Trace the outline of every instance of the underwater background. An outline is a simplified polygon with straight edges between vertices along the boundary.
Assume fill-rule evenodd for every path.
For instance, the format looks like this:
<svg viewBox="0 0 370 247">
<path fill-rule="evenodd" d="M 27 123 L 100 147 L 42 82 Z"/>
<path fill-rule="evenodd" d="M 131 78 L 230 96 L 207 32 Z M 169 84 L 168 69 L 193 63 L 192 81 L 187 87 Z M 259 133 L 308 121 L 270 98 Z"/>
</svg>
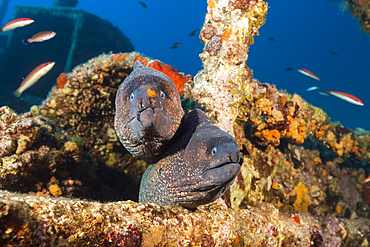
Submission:
<svg viewBox="0 0 370 247">
<path fill-rule="evenodd" d="M 0 246 L 79 246 L 83 245 L 112 246 L 172 246 L 176 244 L 200 246 L 367 246 L 370 241 L 370 131 L 349 130 L 358 127 L 369 129 L 368 65 L 369 37 L 360 27 L 365 23 L 370 31 L 370 15 L 362 14 L 363 23 L 356 20 L 348 10 L 344 11 L 344 0 L 270 1 L 266 0 L 202 0 L 183 3 L 160 1 L 85 1 L 69 0 L 23 1 L 0 0 L 0 16 L 3 24 L 15 18 L 32 18 L 35 23 L 0 34 L 0 104 L 0 174 Z M 210 157 L 215 149 L 218 158 L 224 148 L 216 150 L 212 142 L 210 155 L 193 142 L 199 131 L 207 136 L 207 127 L 195 121 L 188 125 L 197 127 L 195 132 L 189 132 L 187 121 L 192 115 L 188 110 L 200 105 L 211 121 L 220 128 L 233 134 L 243 158 L 239 173 L 228 191 L 216 203 L 202 205 L 194 211 L 179 207 L 165 207 L 138 202 L 142 177 L 145 184 L 148 164 L 124 148 L 117 134 L 124 129 L 113 121 L 125 114 L 115 108 L 115 99 L 128 92 L 116 89 L 133 70 L 136 61 L 170 75 L 182 96 L 180 109 L 170 112 L 170 116 L 185 112 L 186 116 L 157 163 L 149 165 L 162 169 L 163 174 L 188 160 L 188 150 L 195 150 L 200 159 Z M 34 85 L 20 94 L 19 85 L 28 74 L 45 63 L 54 67 Z M 358 106 L 332 96 L 318 94 L 326 90 L 335 90 L 355 95 L 363 101 L 365 106 Z M 24 45 L 21 40 L 28 39 L 41 31 L 55 31 L 57 36 L 43 42 Z M 302 74 L 307 68 L 321 78 L 322 82 Z M 165 159 L 180 158 L 170 166 Z M 328 115 L 335 121 L 340 121 L 346 128 L 330 121 Z M 76 7 L 62 7 L 60 2 L 69 3 Z M 163 195 L 181 189 L 175 186 Z M 363 8 L 364 0 L 345 0 L 360 3 Z M 228 147 L 228 143 L 222 141 L 215 144 Z M 321 89 L 307 92 L 313 85 Z M 195 174 L 188 171 L 184 180 Z M 153 90 L 145 90 L 151 98 Z M 4 4 L 9 8 L 2 12 Z"/>
<path fill-rule="evenodd" d="M 338 121 L 349 129 L 359 127 L 370 130 L 370 95 L 370 60 L 370 37 L 359 28 L 359 21 L 352 17 L 348 10 L 344 11 L 344 5 L 343 1 L 309 0 L 302 1 L 288 0 L 282 1 L 270 0 L 268 13 L 265 24 L 259 31 L 259 36 L 255 36 L 255 44 L 251 45 L 247 64 L 253 72 L 253 77 L 262 82 L 274 84 L 280 89 L 285 89 L 291 94 L 296 93 L 313 105 L 320 107 L 326 111 L 333 121 Z M 135 50 L 173 66 L 180 71 L 194 76 L 201 68 L 201 61 L 199 55 L 202 51 L 203 45 L 200 41 L 197 34 L 190 36 L 193 31 L 201 29 L 206 11 L 207 2 L 203 0 L 175 1 L 116 1 L 80 0 L 76 7 L 110 21 L 113 25 L 118 27 L 131 41 Z M 4 91 L 0 95 L 0 105 L 8 105 L 18 112 L 22 112 L 25 108 L 21 108 L 22 100 L 12 101 L 7 100 L 5 96 L 16 89 L 27 74 L 23 74 L 13 80 L 0 80 L 0 84 Z M 357 106 L 337 98 L 320 95 L 318 91 L 306 92 L 305 90 L 312 86 L 319 86 L 321 90 L 331 90 L 349 93 L 358 97 L 364 102 L 365 106 Z M 11 20 L 15 5 L 52 6 L 53 1 L 39 0 L 14 0 L 9 2 L 5 16 L 2 21 L 2 25 Z M 32 95 L 39 99 L 46 98 L 46 92 L 41 93 L 40 88 L 46 80 L 57 80 L 52 78 L 45 78 L 39 80 L 36 85 L 25 91 L 23 96 Z M 310 70 L 321 78 L 322 82 L 316 81 L 297 72 L 297 68 L 305 68 Z M 20 56 L 15 56 L 13 61 L 6 61 L 16 67 L 18 62 L 27 63 Z M 59 39 L 63 37 L 63 33 L 58 33 L 54 39 Z M 172 48 L 176 42 L 178 47 Z M 38 54 L 33 54 L 36 60 Z M 61 69 L 56 73 L 63 73 Z"/>
</svg>

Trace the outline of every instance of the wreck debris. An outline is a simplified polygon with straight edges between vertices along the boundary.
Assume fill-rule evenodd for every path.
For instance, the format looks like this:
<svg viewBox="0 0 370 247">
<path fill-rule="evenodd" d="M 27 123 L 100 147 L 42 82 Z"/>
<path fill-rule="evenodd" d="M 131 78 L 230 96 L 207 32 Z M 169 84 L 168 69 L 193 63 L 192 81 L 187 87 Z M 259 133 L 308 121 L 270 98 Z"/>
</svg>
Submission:
<svg viewBox="0 0 370 247">
<path fill-rule="evenodd" d="M 370 6 L 370 2 L 367 0 L 345 0 L 344 10 L 349 9 L 350 9 L 351 15 L 356 18 L 360 20 L 360 27 L 365 33 L 370 34 L 370 18 L 369 14 Z"/>
<path fill-rule="evenodd" d="M 204 69 L 195 76 L 194 85 L 186 84 L 184 97 L 192 99 L 203 107 L 213 122 L 225 131 L 234 134 L 244 158 L 241 172 L 225 198 L 226 204 L 236 210 L 258 205 L 263 202 L 270 202 L 285 213 L 309 212 L 313 215 L 348 218 L 352 215 L 369 217 L 369 206 L 364 198 L 367 188 L 360 184 L 360 175 L 366 171 L 348 168 L 347 159 L 354 160 L 358 163 L 369 163 L 369 133 L 365 132 L 358 134 L 336 123 L 331 123 L 330 119 L 322 109 L 312 106 L 298 95 L 291 95 L 270 84 L 260 82 L 252 77 L 250 69 L 244 64 L 248 56 L 248 48 L 253 40 L 253 35 L 258 34 L 258 29 L 264 22 L 267 6 L 264 1 L 217 1 L 209 0 L 206 18 L 199 37 L 205 44 L 204 52 L 200 55 Z M 222 41 L 217 49 L 208 49 L 213 37 L 221 37 Z M 345 187 L 353 188 L 356 200 L 351 204 L 352 200 Z M 346 166 L 347 172 L 341 171 L 339 165 Z"/>
<path fill-rule="evenodd" d="M 222 246 L 281 246 L 294 244 L 298 246 L 318 246 L 322 243 L 326 246 L 342 243 L 342 246 L 362 245 L 369 239 L 370 221 L 365 218 L 340 220 L 314 217 L 303 213 L 297 213 L 300 223 L 295 222 L 291 217 L 280 213 L 278 209 L 268 204 L 262 204 L 258 207 L 243 210 L 236 212 L 217 202 L 199 207 L 196 211 L 192 212 L 181 207 L 160 207 L 154 204 L 141 204 L 128 201 L 105 203 L 91 202 L 72 199 L 25 195 L 0 191 L 0 231 L 2 235 L 0 244 L 10 244 L 20 246 L 38 245 L 43 246 L 63 245 L 76 246 L 85 244 L 111 246 L 138 246 L 178 246 L 179 243 L 183 245 Z"/>
<path fill-rule="evenodd" d="M 253 36 L 258 34 L 258 28 L 264 24 L 267 9 L 267 5 L 264 0 L 254 1 L 216 1 L 210 0 L 208 3 L 208 11 L 205 18 L 205 24 L 201 30 L 200 39 L 205 45 L 204 51 L 200 56 L 203 62 L 204 69 L 195 76 L 194 81 L 195 86 L 192 92 L 195 101 L 199 104 L 206 108 L 210 118 L 215 120 L 215 124 L 223 130 L 232 134 L 232 123 L 236 119 L 238 112 L 238 108 L 235 103 L 241 99 L 241 94 L 233 92 L 244 90 L 248 85 L 244 83 L 246 78 L 251 75 L 247 71 L 245 62 L 247 61 L 249 45 L 253 43 Z"/>
</svg>

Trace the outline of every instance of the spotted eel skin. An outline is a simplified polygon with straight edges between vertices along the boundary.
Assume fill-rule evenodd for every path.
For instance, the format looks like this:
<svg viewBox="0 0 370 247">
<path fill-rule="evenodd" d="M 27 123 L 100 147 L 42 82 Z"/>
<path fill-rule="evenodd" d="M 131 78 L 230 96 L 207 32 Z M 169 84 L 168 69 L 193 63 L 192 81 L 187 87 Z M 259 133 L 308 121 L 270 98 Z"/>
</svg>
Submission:
<svg viewBox="0 0 370 247">
<path fill-rule="evenodd" d="M 200 110 L 196 109 L 188 114 L 184 119 L 174 139 L 170 149 L 165 152 L 164 157 L 159 162 L 149 165 L 142 178 L 140 186 L 139 198 L 139 202 L 153 202 L 162 206 L 182 206 L 188 208 L 195 208 L 203 204 L 207 204 L 217 199 L 225 193 L 231 185 L 239 172 L 242 162 L 242 157 L 239 151 L 237 143 L 231 135 L 223 131 L 211 123 L 205 113 Z"/>
<path fill-rule="evenodd" d="M 148 163 L 157 162 L 161 154 L 167 149 L 170 142 L 179 127 L 184 114 L 181 104 L 180 97 L 176 86 L 170 78 L 161 72 L 153 68 L 145 67 L 138 61 L 136 61 L 132 72 L 121 84 L 116 95 L 116 111 L 114 125 L 116 133 L 124 147 L 132 154 L 142 159 Z"/>
</svg>

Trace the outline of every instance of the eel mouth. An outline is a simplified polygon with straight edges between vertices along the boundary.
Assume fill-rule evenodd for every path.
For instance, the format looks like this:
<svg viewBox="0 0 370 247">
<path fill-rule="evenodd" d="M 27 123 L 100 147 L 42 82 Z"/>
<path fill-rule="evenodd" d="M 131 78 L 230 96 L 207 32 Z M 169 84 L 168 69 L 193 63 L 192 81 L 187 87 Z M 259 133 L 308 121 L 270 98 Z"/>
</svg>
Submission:
<svg viewBox="0 0 370 247">
<path fill-rule="evenodd" d="M 240 171 L 241 167 L 241 164 L 233 162 L 225 162 L 209 169 L 204 172 L 204 178 L 205 184 L 209 185 L 208 186 L 204 186 L 203 190 L 206 190 L 211 189 L 215 187 L 222 187 L 228 184 L 232 181 L 233 181 Z"/>
<path fill-rule="evenodd" d="M 241 158 L 239 162 L 233 162 L 231 161 L 222 163 L 208 169 L 208 171 L 221 168 L 225 167 L 229 165 L 237 165 L 241 166 L 243 162 L 243 161 Z"/>
<path fill-rule="evenodd" d="M 237 165 L 241 166 L 243 162 L 243 156 L 238 152 L 232 152 L 234 153 L 229 153 L 225 158 L 222 163 L 214 165 L 212 165 L 207 169 L 208 171 L 217 169 L 224 168 L 230 165 Z"/>
<path fill-rule="evenodd" d="M 174 133 L 174 123 L 172 119 L 165 115 L 167 114 L 162 109 L 164 108 L 148 108 L 137 112 L 131 119 L 126 126 L 130 131 L 134 133 L 134 137 L 139 140 L 144 144 L 147 140 L 149 143 L 162 142 L 168 140 L 173 137 Z"/>
<path fill-rule="evenodd" d="M 153 115 L 158 115 L 158 112 L 161 112 L 163 109 L 163 107 L 159 108 L 157 107 L 155 108 L 149 107 L 144 109 L 143 109 L 137 112 L 133 117 L 129 119 L 128 123 L 132 123 L 131 122 L 136 120 L 140 123 L 142 124 L 142 114 L 146 114 L 151 115 L 153 121 L 154 121 L 156 116 Z"/>
</svg>

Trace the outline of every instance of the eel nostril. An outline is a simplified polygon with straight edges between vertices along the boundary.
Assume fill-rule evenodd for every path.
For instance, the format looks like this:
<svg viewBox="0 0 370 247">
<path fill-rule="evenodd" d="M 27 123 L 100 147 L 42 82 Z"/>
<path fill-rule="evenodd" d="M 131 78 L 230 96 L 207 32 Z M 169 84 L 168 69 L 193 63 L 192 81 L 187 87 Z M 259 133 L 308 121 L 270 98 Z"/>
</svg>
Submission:
<svg viewBox="0 0 370 247">
<path fill-rule="evenodd" d="M 239 161 L 239 157 L 237 153 L 235 152 L 230 152 L 226 154 L 228 155 L 227 156 L 231 162 L 236 163 Z"/>
<path fill-rule="evenodd" d="M 239 153 L 241 152 L 228 152 L 226 155 L 230 161 L 230 162 L 237 163 L 241 165 L 243 160 L 243 156 Z"/>
<path fill-rule="evenodd" d="M 137 99 L 137 104 L 139 108 L 140 109 L 142 110 L 147 108 L 150 107 L 151 107 L 151 103 L 149 97 L 141 97 Z"/>
<path fill-rule="evenodd" d="M 231 156 L 231 161 L 234 162 L 236 161 L 237 155 L 236 157 L 235 153 L 232 153 Z"/>
<path fill-rule="evenodd" d="M 158 102 L 159 102 L 157 98 L 158 97 L 154 97 L 149 99 L 150 101 L 150 106 L 154 108 L 158 107 L 159 106 Z"/>
</svg>

